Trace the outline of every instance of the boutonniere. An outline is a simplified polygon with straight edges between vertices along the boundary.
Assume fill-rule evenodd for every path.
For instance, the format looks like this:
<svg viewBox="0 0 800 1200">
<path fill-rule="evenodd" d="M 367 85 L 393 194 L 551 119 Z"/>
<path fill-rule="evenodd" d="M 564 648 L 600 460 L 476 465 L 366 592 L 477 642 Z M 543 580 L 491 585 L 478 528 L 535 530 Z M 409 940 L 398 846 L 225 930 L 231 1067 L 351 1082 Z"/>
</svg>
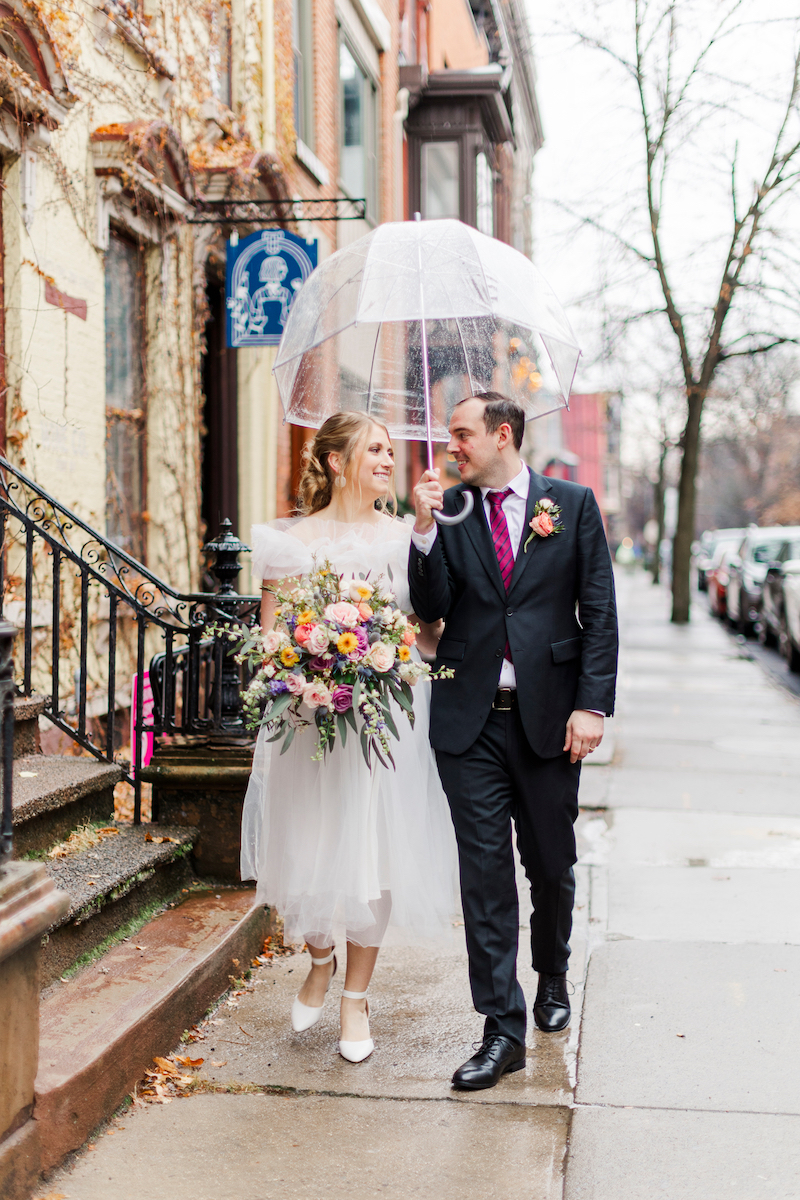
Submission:
<svg viewBox="0 0 800 1200">
<path fill-rule="evenodd" d="M 560 523 L 561 511 L 559 506 L 553 501 L 547 498 L 543 498 L 536 503 L 533 516 L 529 523 L 531 532 L 523 547 L 524 553 L 535 536 L 544 538 L 563 531 L 566 527 Z"/>
</svg>

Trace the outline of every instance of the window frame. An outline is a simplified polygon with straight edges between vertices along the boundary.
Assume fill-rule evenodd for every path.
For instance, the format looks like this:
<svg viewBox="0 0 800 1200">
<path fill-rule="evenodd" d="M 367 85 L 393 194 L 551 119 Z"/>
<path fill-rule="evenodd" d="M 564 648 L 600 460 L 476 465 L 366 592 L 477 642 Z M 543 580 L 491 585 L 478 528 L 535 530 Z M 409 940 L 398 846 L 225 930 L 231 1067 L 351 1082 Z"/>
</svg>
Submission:
<svg viewBox="0 0 800 1200">
<path fill-rule="evenodd" d="M 292 7 L 293 104 L 295 137 L 314 153 L 316 146 L 315 93 L 314 85 L 315 69 L 314 22 L 313 0 L 293 0 Z"/>
<path fill-rule="evenodd" d="M 114 222 L 109 229 L 109 245 L 105 255 L 104 270 L 104 353 L 106 362 L 104 387 L 106 426 L 106 497 L 105 528 L 108 539 L 133 557 L 146 564 L 147 559 L 147 523 L 146 519 L 148 478 L 147 469 L 148 438 L 148 358 L 146 246 L 123 227 Z M 109 252 L 115 240 L 133 249 L 135 253 L 138 282 L 138 323 L 140 334 L 138 349 L 141 362 L 141 392 L 138 403 L 132 407 L 130 416 L 125 416 L 125 410 L 109 403 L 108 380 L 108 319 L 107 298 L 109 262 Z M 112 429 L 127 426 L 135 427 L 138 440 L 138 461 L 135 465 L 139 488 L 139 512 L 126 514 L 131 530 L 131 545 L 121 545 L 119 534 L 112 532 L 109 519 L 112 501 L 110 486 L 111 477 L 109 455 Z"/>
<path fill-rule="evenodd" d="M 381 158 L 380 131 L 380 108 L 381 98 L 380 83 L 344 26 L 340 22 L 337 52 L 338 112 L 338 149 L 339 185 L 345 195 L 353 199 L 361 199 L 348 189 L 341 174 L 342 154 L 344 147 L 344 91 L 341 72 L 341 48 L 345 46 L 372 93 L 370 134 L 374 151 L 371 162 L 371 171 L 369 156 L 365 164 L 365 175 L 364 198 L 366 202 L 366 220 L 373 227 L 381 221 L 380 184 Z"/>
</svg>

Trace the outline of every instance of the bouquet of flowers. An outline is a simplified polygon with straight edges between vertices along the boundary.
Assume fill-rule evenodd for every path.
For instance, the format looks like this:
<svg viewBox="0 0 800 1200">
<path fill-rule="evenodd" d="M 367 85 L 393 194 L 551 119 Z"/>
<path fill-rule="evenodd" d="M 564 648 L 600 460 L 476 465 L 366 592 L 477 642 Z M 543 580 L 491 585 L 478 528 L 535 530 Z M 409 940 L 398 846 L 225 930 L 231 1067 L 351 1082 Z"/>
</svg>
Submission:
<svg viewBox="0 0 800 1200">
<path fill-rule="evenodd" d="M 349 730 L 359 737 L 368 768 L 374 754 L 385 767 L 388 761 L 394 766 L 389 737 L 399 738 L 391 701 L 404 711 L 413 727 L 414 718 L 412 688 L 420 678 L 451 678 L 455 672 L 444 668 L 433 674 L 429 665 L 411 658 L 418 630 L 395 604 L 395 597 L 381 576 L 374 581 L 362 576 L 349 579 L 336 573 L 327 561 L 287 589 L 272 588 L 277 603 L 275 628 L 267 633 L 241 633 L 230 627 L 220 632 L 239 644 L 233 648 L 238 662 L 246 662 L 255 673 L 244 695 L 245 718 L 250 729 L 265 725 L 273 732 L 270 741 L 283 740 L 282 754 L 288 749 L 297 731 L 314 723 L 319 734 L 314 759 L 320 761 L 339 736 L 345 746 Z"/>
</svg>

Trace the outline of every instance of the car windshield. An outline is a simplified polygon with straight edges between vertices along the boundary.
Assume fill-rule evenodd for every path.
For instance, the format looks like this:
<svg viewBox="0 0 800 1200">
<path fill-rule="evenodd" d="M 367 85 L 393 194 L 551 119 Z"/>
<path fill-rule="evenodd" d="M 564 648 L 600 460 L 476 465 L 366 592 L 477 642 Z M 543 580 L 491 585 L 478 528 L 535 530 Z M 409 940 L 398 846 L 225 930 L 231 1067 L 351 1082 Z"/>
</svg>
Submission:
<svg viewBox="0 0 800 1200">
<path fill-rule="evenodd" d="M 753 562 L 764 564 L 768 563 L 776 559 L 781 547 L 781 542 L 778 538 L 773 540 L 755 543 L 750 548 L 749 556 Z"/>
</svg>

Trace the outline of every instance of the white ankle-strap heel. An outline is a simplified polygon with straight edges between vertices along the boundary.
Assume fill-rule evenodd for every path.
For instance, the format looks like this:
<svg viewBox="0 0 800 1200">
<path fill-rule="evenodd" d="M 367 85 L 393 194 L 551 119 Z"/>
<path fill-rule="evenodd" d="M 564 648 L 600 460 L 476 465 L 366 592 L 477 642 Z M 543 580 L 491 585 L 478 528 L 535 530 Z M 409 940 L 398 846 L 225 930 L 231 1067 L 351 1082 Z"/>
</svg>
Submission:
<svg viewBox="0 0 800 1200">
<path fill-rule="evenodd" d="M 339 1051 L 342 1057 L 353 1063 L 357 1063 L 366 1059 L 374 1051 L 374 1044 L 372 1037 L 358 1042 L 339 1040 Z M 342 997 L 348 999 L 364 999 L 367 995 L 367 991 L 356 992 L 345 989 L 342 993 Z M 366 1012 L 367 1018 L 369 1018 L 369 1004 L 367 1001 Z"/>
<path fill-rule="evenodd" d="M 318 1022 L 322 1014 L 324 1006 L 315 1007 L 307 1006 L 295 998 L 292 1005 L 291 1020 L 292 1027 L 295 1032 L 304 1032 L 310 1028 Z M 326 994 L 336 973 L 337 965 L 335 954 L 335 947 L 328 955 L 322 958 L 312 958 L 312 966 L 323 966 L 333 961 L 334 967 L 326 990 Z"/>
</svg>

